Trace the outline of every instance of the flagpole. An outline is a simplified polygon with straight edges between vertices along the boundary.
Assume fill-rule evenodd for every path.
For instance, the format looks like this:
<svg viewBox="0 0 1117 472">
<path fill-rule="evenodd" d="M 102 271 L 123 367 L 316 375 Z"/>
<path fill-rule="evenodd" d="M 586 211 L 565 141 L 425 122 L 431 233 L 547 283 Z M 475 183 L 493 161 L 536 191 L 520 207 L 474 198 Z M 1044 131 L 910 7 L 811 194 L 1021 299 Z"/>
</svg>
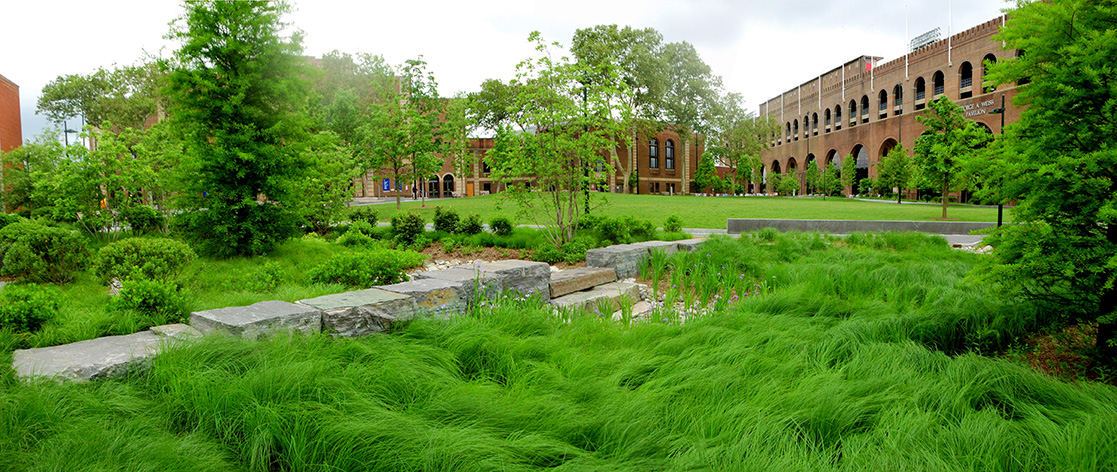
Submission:
<svg viewBox="0 0 1117 472">
<path fill-rule="evenodd" d="M 909 19 L 908 10 L 908 6 L 905 2 L 905 40 L 907 44 L 905 46 L 905 80 L 908 80 L 909 76 L 909 54 L 911 49 L 910 44 Z"/>
</svg>

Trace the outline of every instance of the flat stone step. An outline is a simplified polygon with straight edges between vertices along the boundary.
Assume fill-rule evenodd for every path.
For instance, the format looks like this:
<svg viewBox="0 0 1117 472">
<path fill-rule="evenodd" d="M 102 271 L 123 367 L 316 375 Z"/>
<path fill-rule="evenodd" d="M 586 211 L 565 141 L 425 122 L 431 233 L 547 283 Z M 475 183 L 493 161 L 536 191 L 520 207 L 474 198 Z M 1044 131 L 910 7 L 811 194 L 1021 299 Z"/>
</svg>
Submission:
<svg viewBox="0 0 1117 472">
<path fill-rule="evenodd" d="M 553 299 L 569 294 L 616 281 L 616 271 L 610 267 L 597 268 L 589 267 L 583 267 L 567 270 L 552 272 L 550 280 L 550 294 Z"/>
<path fill-rule="evenodd" d="M 434 279 L 446 281 L 462 287 L 466 297 L 466 304 L 472 303 L 474 296 L 480 296 L 484 298 L 495 298 L 504 290 L 506 277 L 493 273 L 483 273 L 478 269 L 452 268 L 451 269 L 437 270 L 419 272 L 412 275 L 414 280 Z"/>
<path fill-rule="evenodd" d="M 203 333 L 219 331 L 249 339 L 256 339 L 278 331 L 291 330 L 306 333 L 318 333 L 322 326 L 322 314 L 320 310 L 306 305 L 279 301 L 263 301 L 248 306 L 223 308 L 190 313 L 190 325 Z"/>
<path fill-rule="evenodd" d="M 414 279 L 410 281 L 390 285 L 378 286 L 379 289 L 412 297 L 417 305 L 417 309 L 421 312 L 444 316 L 456 314 L 464 312 L 467 306 L 467 300 L 471 298 L 467 292 L 473 290 L 472 284 L 467 289 L 464 283 L 431 278 L 427 279 Z"/>
<path fill-rule="evenodd" d="M 128 335 L 104 337 L 57 346 L 19 350 L 13 352 L 13 368 L 19 378 L 42 377 L 52 377 L 83 382 L 97 379 L 117 377 L 146 366 L 148 360 L 166 348 L 202 334 L 184 324 L 156 326 L 150 330 Z"/>
<path fill-rule="evenodd" d="M 669 255 L 678 251 L 678 244 L 674 242 L 660 241 L 649 241 L 645 242 L 610 246 L 587 251 L 586 267 L 608 267 L 615 268 L 617 279 L 624 279 L 638 276 L 640 266 L 644 259 L 648 257 L 653 250 L 660 250 Z"/>
<path fill-rule="evenodd" d="M 368 289 L 329 295 L 299 301 L 298 303 L 321 311 L 321 330 L 339 337 L 352 337 L 368 335 L 386 330 L 396 321 L 409 319 L 415 315 L 418 309 L 415 299 L 409 296 L 377 288 Z"/>
<path fill-rule="evenodd" d="M 556 307 L 592 310 L 607 302 L 610 307 L 602 315 L 610 315 L 616 310 L 620 308 L 620 302 L 623 297 L 628 297 L 634 305 L 640 298 L 640 287 L 637 283 L 625 282 L 613 282 L 595 287 L 589 290 L 577 292 L 553 299 L 551 303 Z"/>
</svg>

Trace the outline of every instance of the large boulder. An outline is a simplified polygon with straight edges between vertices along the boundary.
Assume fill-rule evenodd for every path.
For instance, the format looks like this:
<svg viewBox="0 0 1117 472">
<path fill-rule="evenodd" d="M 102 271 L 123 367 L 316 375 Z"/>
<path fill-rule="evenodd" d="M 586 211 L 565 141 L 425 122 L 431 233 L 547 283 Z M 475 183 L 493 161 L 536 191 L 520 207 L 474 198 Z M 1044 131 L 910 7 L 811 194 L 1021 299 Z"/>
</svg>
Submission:
<svg viewBox="0 0 1117 472">
<path fill-rule="evenodd" d="M 397 321 L 411 319 L 419 310 L 415 300 L 410 296 L 377 288 L 328 295 L 299 301 L 299 303 L 322 311 L 321 324 L 323 331 L 339 337 L 350 337 L 363 336 L 384 331 Z"/>
<path fill-rule="evenodd" d="M 322 313 L 318 309 L 305 305 L 280 301 L 265 301 L 246 306 L 225 308 L 194 312 L 190 315 L 190 325 L 203 333 L 218 331 L 250 339 L 255 339 L 279 331 L 294 331 L 306 333 L 318 333 L 322 326 Z"/>
</svg>

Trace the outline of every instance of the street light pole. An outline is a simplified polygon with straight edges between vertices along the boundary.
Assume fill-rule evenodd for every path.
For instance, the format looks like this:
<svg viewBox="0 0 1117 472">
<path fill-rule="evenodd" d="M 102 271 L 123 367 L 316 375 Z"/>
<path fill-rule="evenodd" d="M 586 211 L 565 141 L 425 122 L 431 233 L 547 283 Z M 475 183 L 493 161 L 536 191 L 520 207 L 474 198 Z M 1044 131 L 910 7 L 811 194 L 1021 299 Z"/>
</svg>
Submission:
<svg viewBox="0 0 1117 472">
<path fill-rule="evenodd" d="M 1006 110 L 1005 105 L 1005 94 L 1002 92 L 1001 101 L 1001 106 L 990 111 L 991 114 L 1000 114 L 1000 129 L 999 134 L 1003 137 L 1004 133 L 1005 119 L 1005 114 Z M 998 202 L 998 214 L 997 227 L 1001 227 L 1003 222 L 1003 200 Z"/>
</svg>

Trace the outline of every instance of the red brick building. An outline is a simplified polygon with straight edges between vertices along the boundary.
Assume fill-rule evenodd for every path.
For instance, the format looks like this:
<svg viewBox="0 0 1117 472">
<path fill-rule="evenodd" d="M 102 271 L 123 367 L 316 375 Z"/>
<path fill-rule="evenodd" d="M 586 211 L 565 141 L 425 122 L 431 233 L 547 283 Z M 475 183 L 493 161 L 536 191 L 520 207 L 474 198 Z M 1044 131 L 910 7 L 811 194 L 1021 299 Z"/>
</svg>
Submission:
<svg viewBox="0 0 1117 472">
<path fill-rule="evenodd" d="M 0 74 L 0 152 L 10 151 L 22 145 L 22 134 L 18 86 Z"/>
<path fill-rule="evenodd" d="M 991 133 L 1001 133 L 1002 116 L 989 113 L 1005 104 L 1004 123 L 1009 124 L 1019 119 L 1020 110 L 1011 105 L 1016 92 L 1015 84 L 1002 86 L 995 89 L 983 87 L 986 64 L 1017 56 L 1017 51 L 1003 49 L 1002 42 L 992 39 L 1006 20 L 1003 16 L 920 48 L 902 57 L 881 64 L 878 57 L 860 56 L 807 81 L 760 105 L 759 114 L 773 117 L 782 124 L 782 132 L 762 156 L 765 173 L 795 174 L 800 180 L 802 190 L 806 166 L 815 165 L 822 169 L 830 161 L 837 163 L 847 155 L 857 160 L 858 178 L 876 177 L 875 164 L 900 142 L 910 152 L 923 129 L 916 119 L 932 100 L 944 95 L 964 108 L 966 116 L 985 126 Z M 857 193 L 857 189 L 846 188 L 847 192 Z"/>
</svg>

